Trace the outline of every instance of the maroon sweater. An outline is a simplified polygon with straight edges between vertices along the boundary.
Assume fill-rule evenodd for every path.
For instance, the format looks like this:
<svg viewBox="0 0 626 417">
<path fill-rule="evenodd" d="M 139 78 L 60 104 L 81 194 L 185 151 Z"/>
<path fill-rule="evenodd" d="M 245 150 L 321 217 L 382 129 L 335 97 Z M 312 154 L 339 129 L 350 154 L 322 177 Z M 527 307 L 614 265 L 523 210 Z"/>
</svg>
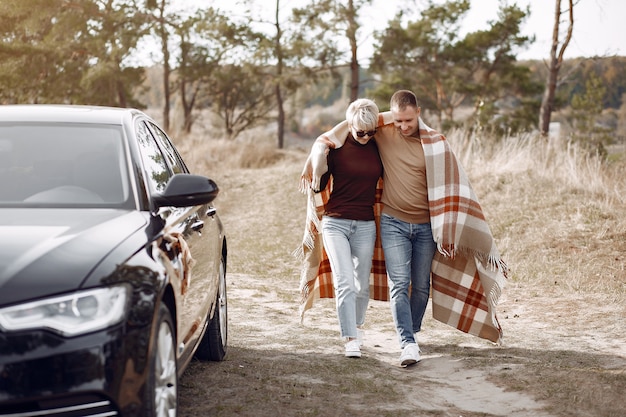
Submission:
<svg viewBox="0 0 626 417">
<path fill-rule="evenodd" d="M 374 220 L 374 207 L 376 185 L 383 172 L 382 164 L 375 141 L 371 139 L 364 145 L 357 143 L 350 133 L 343 147 L 336 149 L 331 149 L 328 156 L 328 171 L 322 178 L 321 190 L 324 188 L 331 174 L 333 178 L 333 189 L 329 200 L 325 207 L 325 216 L 336 217 L 354 220 Z"/>
</svg>

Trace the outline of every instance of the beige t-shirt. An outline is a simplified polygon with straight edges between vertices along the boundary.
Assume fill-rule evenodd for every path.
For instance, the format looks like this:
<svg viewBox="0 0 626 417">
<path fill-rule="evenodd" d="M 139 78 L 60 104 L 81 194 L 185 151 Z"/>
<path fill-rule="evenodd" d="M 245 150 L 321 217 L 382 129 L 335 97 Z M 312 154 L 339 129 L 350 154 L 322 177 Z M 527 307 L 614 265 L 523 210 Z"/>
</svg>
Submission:
<svg viewBox="0 0 626 417">
<path fill-rule="evenodd" d="M 420 139 L 416 137 L 404 137 L 393 124 L 379 127 L 375 138 L 384 168 L 384 184 L 382 198 L 383 212 L 409 223 L 419 224 L 430 222 L 424 152 Z"/>
</svg>

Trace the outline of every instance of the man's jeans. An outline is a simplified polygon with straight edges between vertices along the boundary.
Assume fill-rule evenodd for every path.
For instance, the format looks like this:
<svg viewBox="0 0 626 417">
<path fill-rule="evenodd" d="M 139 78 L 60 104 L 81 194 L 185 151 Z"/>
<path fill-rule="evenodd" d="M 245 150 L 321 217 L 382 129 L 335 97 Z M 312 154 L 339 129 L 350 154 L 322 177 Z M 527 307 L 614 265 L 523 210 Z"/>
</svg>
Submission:
<svg viewBox="0 0 626 417">
<path fill-rule="evenodd" d="M 361 221 L 323 216 L 322 221 L 322 234 L 324 246 L 328 256 L 333 276 L 337 311 L 342 338 L 357 338 L 357 327 L 364 324 L 365 316 L 369 301 L 369 281 L 376 235 L 376 226 L 374 221 Z"/>
<path fill-rule="evenodd" d="M 428 303 L 430 290 L 430 275 L 432 262 L 436 249 L 436 244 L 433 238 L 430 223 L 418 224 L 407 223 L 384 213 L 381 217 L 381 238 L 389 281 L 391 300 L 391 310 L 402 349 L 409 343 L 415 343 L 414 334 L 420 331 L 424 313 Z M 411 289 L 409 298 L 409 285 Z"/>
</svg>

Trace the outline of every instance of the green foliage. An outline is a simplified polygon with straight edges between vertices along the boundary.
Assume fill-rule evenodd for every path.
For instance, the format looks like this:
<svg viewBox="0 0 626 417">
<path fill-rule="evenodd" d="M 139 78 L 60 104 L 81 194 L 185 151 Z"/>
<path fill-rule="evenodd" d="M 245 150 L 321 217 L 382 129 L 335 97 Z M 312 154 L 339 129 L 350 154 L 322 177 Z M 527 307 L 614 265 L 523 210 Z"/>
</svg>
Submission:
<svg viewBox="0 0 626 417">
<path fill-rule="evenodd" d="M 572 122 L 574 129 L 572 139 L 582 145 L 583 148 L 593 153 L 596 153 L 604 157 L 608 154 L 605 147 L 605 143 L 609 138 L 607 129 L 597 125 L 596 120 L 603 110 L 603 106 L 602 99 L 605 95 L 606 89 L 601 80 L 598 76 L 591 74 L 585 84 L 585 91 L 573 96 L 571 105 L 572 111 Z"/>
<path fill-rule="evenodd" d="M 481 117 L 492 117 L 502 103 L 537 91 L 537 85 L 531 81 L 529 69 L 517 65 L 514 52 L 533 40 L 520 34 L 520 25 L 529 13 L 514 6 L 501 6 L 497 21 L 490 22 L 488 29 L 471 32 L 461 38 L 460 26 L 464 16 L 469 10 L 470 4 L 469 0 L 450 0 L 440 5 L 430 1 L 426 10 L 422 11 L 418 19 L 404 24 L 401 15 L 389 23 L 387 29 L 377 37 L 378 45 L 372 64 L 372 72 L 380 76 L 383 84 L 374 94 L 378 97 L 388 96 L 391 91 L 400 88 L 409 88 L 415 91 L 424 107 L 436 111 L 441 122 L 445 119 L 450 126 L 455 124 L 455 110 L 461 106 L 476 103 L 489 103 L 482 110 Z M 475 106 L 475 117 L 478 117 L 478 105 Z M 473 123 L 481 123 L 477 118 Z"/>
<path fill-rule="evenodd" d="M 268 122 L 268 117 L 272 109 L 274 86 L 270 78 L 265 77 L 263 68 L 247 64 L 241 65 L 230 65 L 222 66 L 216 71 L 211 88 L 211 94 L 214 98 L 213 109 L 223 122 L 223 127 L 229 139 L 237 136 L 243 131 Z M 236 84 L 232 80 L 237 80 Z"/>
<path fill-rule="evenodd" d="M 347 67 L 351 70 L 346 84 L 349 89 L 349 101 L 355 100 L 363 88 L 361 80 L 361 69 L 357 59 L 359 46 L 362 40 L 363 32 L 359 19 L 362 9 L 372 2 L 372 0 L 350 0 L 346 1 L 332 0 L 320 0 L 300 9 L 295 9 L 293 13 L 293 21 L 297 26 L 306 25 L 307 31 L 298 31 L 299 40 L 298 45 L 305 45 L 305 49 L 300 49 L 300 52 L 309 51 L 303 56 L 307 58 L 311 56 L 315 57 L 313 62 L 302 62 L 306 65 L 315 65 L 334 72 L 340 67 Z M 305 37 L 301 33 L 306 33 Z"/>
<path fill-rule="evenodd" d="M 572 101 L 574 96 L 579 94 L 587 89 L 588 80 L 592 78 L 598 78 L 605 87 L 602 96 L 597 97 L 602 108 L 619 108 L 622 103 L 622 95 L 626 93 L 626 57 L 614 57 L 610 58 L 600 58 L 578 59 L 568 63 L 569 67 L 574 67 L 571 78 L 572 82 L 568 83 L 566 91 L 569 93 L 568 98 Z"/>
<path fill-rule="evenodd" d="M 178 63 L 174 88 L 178 89 L 185 117 L 184 124 L 184 130 L 189 134 L 193 122 L 192 111 L 195 109 L 212 108 L 215 96 L 225 89 L 231 91 L 239 81 L 236 77 L 224 78 L 221 72 L 225 69 L 230 70 L 231 66 L 237 67 L 240 61 L 245 61 L 245 52 L 249 45 L 251 39 L 256 39 L 257 35 L 244 25 L 236 24 L 216 9 L 211 8 L 204 10 L 199 10 L 194 14 L 186 18 L 170 21 L 170 25 L 173 29 L 179 42 Z M 227 121 L 225 125 L 230 126 L 229 117 L 222 113 Z M 227 133 L 230 137 L 235 131 L 227 128 Z M 235 103 L 235 105 L 244 105 L 244 103 Z M 221 108 L 218 103 L 217 108 Z"/>
<path fill-rule="evenodd" d="M 301 8 L 294 8 L 291 21 L 299 27 L 306 27 L 308 30 L 299 30 L 292 33 L 289 43 L 295 55 L 305 60 L 318 63 L 324 67 L 331 67 L 341 60 L 345 53 L 338 45 L 337 32 L 347 30 L 345 16 L 341 16 L 341 10 L 346 8 L 335 0 L 322 0 Z"/>
<path fill-rule="evenodd" d="M 612 56 L 610 57 L 599 57 L 577 58 L 564 61 L 562 71 L 565 75 L 557 91 L 557 100 L 556 107 L 561 108 L 570 104 L 574 95 L 579 94 L 585 90 L 585 84 L 587 79 L 592 76 L 598 76 L 606 87 L 604 95 L 601 100 L 604 108 L 618 109 L 623 104 L 622 97 L 626 92 L 626 57 Z M 534 82 L 543 83 L 547 76 L 547 67 L 542 61 L 528 61 L 520 63 L 529 68 Z"/>
<path fill-rule="evenodd" d="M 42 0 L 11 0 L 3 2 L 0 12 L 0 19 L 4 23 L 0 29 L 0 81 L 3 85 L 0 100 L 11 103 L 32 103 L 61 102 L 87 104 L 138 105 L 129 94 L 131 88 L 141 83 L 143 70 L 125 68 L 124 60 L 129 57 L 143 33 L 143 22 L 134 1 L 130 0 L 107 1 L 101 0 L 84 0 L 80 2 L 53 2 Z"/>
<path fill-rule="evenodd" d="M 184 112 L 183 130 L 190 131 L 197 110 L 210 109 L 218 115 L 228 136 L 235 137 L 244 129 L 274 120 L 296 129 L 315 129 L 297 118 L 312 105 L 331 106 L 354 95 L 356 77 L 358 95 L 375 98 L 381 110 L 387 110 L 389 97 L 400 87 L 415 90 L 424 109 L 438 118 L 442 128 L 488 129 L 501 135 L 534 130 L 546 75 L 545 64 L 539 61 L 517 62 L 515 53 L 534 40 L 520 35 L 520 27 L 529 11 L 502 3 L 496 18 L 481 29 L 461 36 L 461 26 L 470 6 L 469 0 L 430 1 L 418 10 L 407 8 L 388 23 L 384 31 L 375 35 L 376 47 L 370 68 L 360 68 L 353 52 L 370 32 L 358 22 L 372 0 L 312 0 L 282 17 L 284 3 L 277 0 L 275 22 L 261 22 L 252 15 L 253 6 L 244 15 L 229 15 L 214 7 L 183 5 L 184 11 L 173 8 L 174 0 L 82 0 L 78 1 L 6 0 L 0 1 L 0 103 L 67 103 L 143 107 L 142 99 L 165 109 L 164 73 L 148 67 L 148 73 L 160 75 L 145 84 L 146 70 L 130 63 L 139 55 L 137 45 L 165 39 L 168 54 L 160 49 L 169 66 L 168 105 L 179 102 Z M 623 99 L 626 95 L 626 56 L 565 60 L 553 111 L 575 107 L 565 120 L 580 134 L 589 131 L 607 145 L 620 140 L 608 137 L 601 129 L 609 129 L 624 137 Z M 590 113 L 581 109 L 591 90 L 585 84 L 593 75 L 606 88 L 596 89 L 593 104 L 609 111 Z M 140 87 L 148 88 L 143 96 Z"/>
<path fill-rule="evenodd" d="M 14 0 L 3 2 L 0 12 L 0 78 L 2 85 L 0 92 L 0 101 L 10 103 L 26 103 L 64 101 L 71 101 L 80 93 L 73 83 L 88 66 L 88 58 L 84 44 L 87 34 L 87 24 L 81 17 L 81 11 L 67 7 L 60 7 L 50 2 L 39 0 Z"/>
</svg>

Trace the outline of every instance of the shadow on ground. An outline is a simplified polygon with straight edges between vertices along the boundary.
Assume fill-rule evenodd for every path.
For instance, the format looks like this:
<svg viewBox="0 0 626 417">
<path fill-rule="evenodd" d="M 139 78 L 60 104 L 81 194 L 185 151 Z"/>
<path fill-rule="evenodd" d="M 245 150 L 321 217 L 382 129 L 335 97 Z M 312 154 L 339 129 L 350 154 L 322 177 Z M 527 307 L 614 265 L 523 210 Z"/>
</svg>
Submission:
<svg viewBox="0 0 626 417">
<path fill-rule="evenodd" d="M 404 369 L 395 365 L 396 354 L 386 354 L 365 348 L 362 359 L 348 359 L 339 354 L 298 353 L 288 350 L 258 350 L 253 347 L 231 347 L 225 361 L 220 363 L 193 362 L 181 379 L 179 415 L 184 417 L 229 416 L 416 416 L 476 417 L 505 416 L 511 417 L 534 416 L 594 416 L 603 417 L 622 416 L 626 406 L 623 394 L 626 390 L 626 359 L 614 356 L 565 351 L 537 351 L 521 349 L 493 348 L 476 349 L 449 345 L 443 346 L 423 345 L 424 359 L 415 366 Z"/>
</svg>

